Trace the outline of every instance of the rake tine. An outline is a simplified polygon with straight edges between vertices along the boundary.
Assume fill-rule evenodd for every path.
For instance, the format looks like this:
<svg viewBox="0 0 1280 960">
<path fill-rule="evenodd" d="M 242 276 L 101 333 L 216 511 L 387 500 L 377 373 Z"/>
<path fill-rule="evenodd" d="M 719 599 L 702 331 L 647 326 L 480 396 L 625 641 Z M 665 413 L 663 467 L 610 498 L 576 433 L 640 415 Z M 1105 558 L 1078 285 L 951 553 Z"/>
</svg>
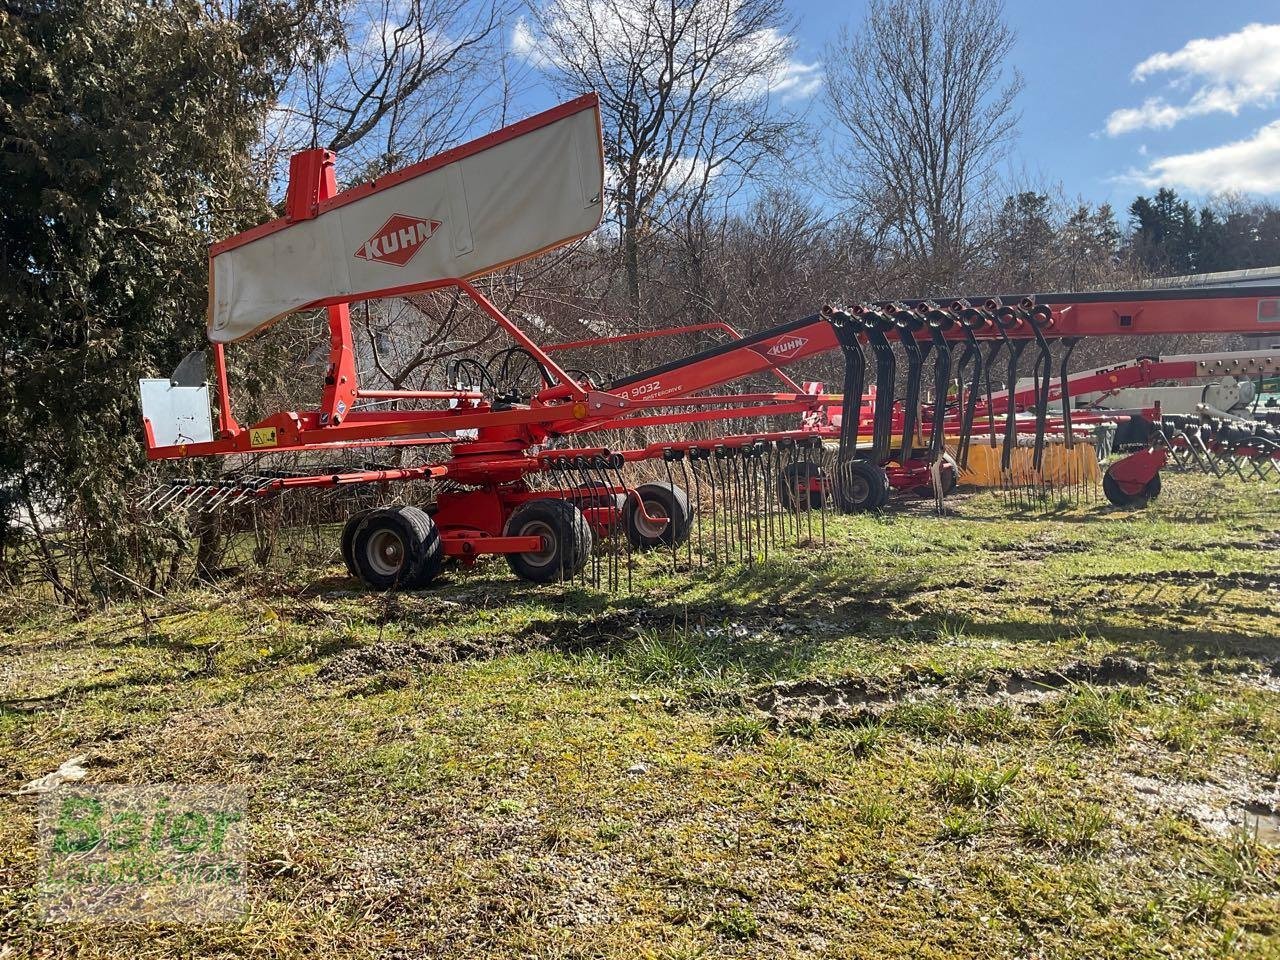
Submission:
<svg viewBox="0 0 1280 960">
<path fill-rule="evenodd" d="M 625 536 L 617 537 L 611 527 L 607 530 L 605 538 L 609 544 L 611 575 L 615 585 L 614 589 L 621 589 L 621 582 L 623 541 L 630 542 Z M 610 453 L 605 456 L 606 475 L 611 488 L 624 485 L 621 469 L 624 461 L 621 456 Z M 608 503 L 612 508 L 617 504 L 616 495 L 610 492 Z"/>
<path fill-rule="evenodd" d="M 696 513 L 696 528 L 698 539 L 698 547 L 699 569 L 703 567 L 706 561 L 703 534 L 703 524 L 702 497 L 700 471 L 697 465 L 703 460 L 704 451 L 697 447 L 690 447 L 688 451 L 688 457 L 690 464 L 690 473 L 695 491 Z"/>
<path fill-rule="evenodd" d="M 763 451 L 760 440 L 756 440 L 750 446 L 748 452 L 751 459 L 750 464 L 752 488 L 752 522 L 756 548 L 761 557 L 767 560 L 768 549 L 765 537 L 763 507 L 762 461 Z"/>
<path fill-rule="evenodd" d="M 205 488 L 204 484 L 200 482 L 195 482 L 188 489 L 186 494 L 178 505 L 178 510 L 185 510 L 200 496 Z"/>
<path fill-rule="evenodd" d="M 615 576 L 620 589 L 621 581 L 621 567 L 625 550 L 627 577 L 627 588 L 629 593 L 633 588 L 633 553 L 630 541 L 621 525 L 622 518 L 617 508 L 618 502 L 618 495 L 611 493 L 608 502 L 611 521 L 607 529 L 612 551 Z M 611 469 L 611 482 L 614 486 L 625 489 L 626 485 L 623 470 L 625 459 L 619 454 L 609 454 L 608 465 Z"/>
<path fill-rule="evenodd" d="M 915 313 L 903 307 L 894 313 L 894 320 L 897 327 L 897 334 L 907 359 L 907 380 L 902 409 L 903 418 L 900 442 L 901 463 L 905 467 L 914 454 L 914 436 L 918 413 L 923 357 L 920 344 L 915 335 L 922 323 Z"/>
<path fill-rule="evenodd" d="M 611 484 L 606 470 L 606 457 L 599 455 L 593 455 L 588 464 L 595 494 L 594 498 L 598 503 Z M 606 548 L 602 539 L 601 542 L 594 545 L 593 554 L 597 556 L 601 575 L 600 581 L 594 585 L 599 589 L 603 583 L 604 590 L 612 590 L 614 586 L 612 555 Z"/>
<path fill-rule="evenodd" d="M 573 464 L 576 469 L 577 477 L 577 488 L 588 491 L 595 489 L 595 483 L 592 475 L 590 457 L 583 455 L 578 455 L 573 458 Z M 585 587 L 588 583 L 594 587 L 598 587 L 600 582 L 600 572 L 601 558 L 598 550 L 593 549 L 590 556 L 590 563 L 583 565 L 581 577 Z"/>
<path fill-rule="evenodd" d="M 967 360 L 972 366 L 972 373 L 963 398 L 964 403 L 960 433 L 957 445 L 957 463 L 962 468 L 968 468 L 969 453 L 977 405 L 983 373 L 983 355 L 970 324 L 966 323 L 961 326 L 966 339 L 965 352 L 962 356 L 957 373 L 958 378 L 963 382 L 963 371 Z"/>
<path fill-rule="evenodd" d="M 770 540 L 773 536 L 772 483 L 773 442 L 766 440 L 762 440 L 757 442 L 757 460 L 761 475 L 761 506 L 760 515 L 764 553 L 764 560 L 768 562 Z"/>
<path fill-rule="evenodd" d="M 608 484 L 604 469 L 604 459 L 596 454 L 585 460 L 584 468 L 590 487 L 594 492 L 597 500 Z M 593 587 L 600 589 L 603 581 L 606 590 L 612 586 L 610 579 L 609 559 L 602 549 L 596 549 L 592 551 L 593 561 Z"/>
<path fill-rule="evenodd" d="M 752 520 L 756 545 L 763 560 L 768 561 L 768 546 L 765 528 L 763 476 L 762 466 L 764 451 L 761 445 L 763 441 L 757 439 L 750 448 L 752 483 Z"/>
<path fill-rule="evenodd" d="M 721 522 L 723 529 L 723 542 L 724 552 L 720 556 L 724 565 L 728 566 L 729 546 L 729 507 L 728 498 L 730 493 L 726 479 L 726 473 L 725 460 L 727 456 L 727 448 L 722 444 L 718 444 L 713 448 L 715 473 L 720 497 L 720 506 Z M 717 541 L 717 554 L 721 545 Z"/>
<path fill-rule="evenodd" d="M 263 488 L 268 481 L 262 477 L 248 477 L 240 479 L 239 489 L 233 498 L 229 500 L 228 506 L 235 506 L 243 502 L 252 500 L 256 498 L 256 491 Z"/>
<path fill-rule="evenodd" d="M 729 455 L 726 465 L 732 479 L 734 508 L 733 513 L 737 551 L 739 564 L 746 561 L 749 549 L 749 529 L 746 518 L 745 496 L 742 452 L 740 446 L 730 446 Z"/>
<path fill-rule="evenodd" d="M 669 447 L 663 450 L 663 461 L 669 490 L 674 495 L 675 485 L 670 464 L 678 458 L 683 459 L 682 451 Z M 670 543 L 672 566 L 673 573 L 677 570 L 677 551 L 678 547 L 673 536 Z M 669 524 L 674 524 L 674 517 L 668 519 Z"/>
<path fill-rule="evenodd" d="M 207 503 L 203 506 L 202 512 L 211 513 L 222 505 L 233 493 L 238 482 L 229 478 L 228 480 L 219 481 L 219 488 L 216 494 L 209 499 Z"/>
<path fill-rule="evenodd" d="M 993 344 L 989 347 L 985 365 L 985 395 L 988 426 L 989 445 L 993 450 L 997 445 L 996 422 L 994 403 L 993 385 L 991 375 L 995 361 L 1000 352 L 1007 344 L 1007 338 Z M 997 328 L 998 332 L 1004 333 Z"/>
<path fill-rule="evenodd" d="M 192 483 L 194 483 L 194 479 L 183 479 L 174 481 L 166 494 L 155 504 L 155 509 L 162 509 L 167 510 L 172 508 L 178 500 L 184 496 Z"/>
<path fill-rule="evenodd" d="M 688 451 L 681 451 L 679 462 L 683 487 L 687 494 L 691 490 L 690 475 L 692 471 L 687 463 L 688 459 Z M 700 526 L 700 512 L 701 504 L 699 499 L 695 497 L 691 505 L 691 523 Z M 686 556 L 687 567 L 691 570 L 693 565 L 692 548 L 692 530 L 689 535 L 685 537 Z"/>
<path fill-rule="evenodd" d="M 209 508 L 210 512 L 216 509 L 220 509 L 231 500 L 238 495 L 241 483 L 237 480 L 228 481 L 222 493 L 216 500 L 212 502 Z"/>
<path fill-rule="evenodd" d="M 714 450 L 710 447 L 700 448 L 701 470 L 709 491 L 712 507 L 712 513 L 710 533 L 710 550 L 709 559 L 712 566 L 717 565 L 719 554 L 719 532 L 721 505 L 720 492 L 717 487 L 717 467 L 713 459 Z"/>
<path fill-rule="evenodd" d="M 138 506 L 141 509 L 148 509 L 150 504 L 158 498 L 161 491 L 166 491 L 170 488 L 168 482 L 158 484 L 154 487 L 139 501 Z"/>
<path fill-rule="evenodd" d="M 202 514 L 210 511 L 214 503 L 223 493 L 225 481 L 219 480 L 207 486 L 203 493 L 203 498 L 197 501 L 195 505 L 196 512 Z"/>
</svg>

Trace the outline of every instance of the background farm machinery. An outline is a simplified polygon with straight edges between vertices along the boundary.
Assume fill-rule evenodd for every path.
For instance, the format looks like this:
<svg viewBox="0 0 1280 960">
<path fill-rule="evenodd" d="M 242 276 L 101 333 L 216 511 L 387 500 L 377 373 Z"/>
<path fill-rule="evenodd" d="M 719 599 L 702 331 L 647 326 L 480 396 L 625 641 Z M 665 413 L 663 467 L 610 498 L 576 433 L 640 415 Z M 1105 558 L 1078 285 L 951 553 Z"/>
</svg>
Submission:
<svg viewBox="0 0 1280 960">
<path fill-rule="evenodd" d="M 608 383 L 555 359 L 573 348 L 621 349 L 628 341 L 702 330 L 698 326 L 542 346 L 466 280 L 589 234 L 601 217 L 604 178 L 597 103 L 590 95 L 369 185 L 337 193 L 331 153 L 313 149 L 293 158 L 285 217 L 218 244 L 211 251 L 210 335 L 218 417 L 214 426 L 202 360 L 185 361 L 172 378 L 142 381 L 148 456 L 157 460 L 288 454 L 325 461 L 353 450 L 390 450 L 398 462 L 283 472 L 256 469 L 216 478 L 175 477 L 152 493 L 148 506 L 199 511 L 258 503 L 286 492 L 426 481 L 430 502 L 357 511 L 345 524 L 340 543 L 348 568 L 373 589 L 416 588 L 432 582 L 449 561 L 470 565 L 483 555 L 504 555 L 518 577 L 539 583 L 583 576 L 615 582 L 631 570 L 622 558 L 629 549 L 664 549 L 688 563 L 765 556 L 773 543 L 821 538 L 828 508 L 848 512 L 883 508 L 892 491 L 931 490 L 939 500 L 963 477 L 998 476 L 1004 486 L 1038 493 L 1097 480 L 1092 430 L 1118 414 L 1072 410 L 1073 395 L 1166 379 L 1280 372 L 1280 361 L 1264 353 L 1147 360 L 1071 376 L 1067 366 L 1082 337 L 1181 332 L 1243 333 L 1280 329 L 1280 287 L 1244 291 L 1232 288 L 870 303 L 831 308 L 727 343 Z M 360 387 L 349 302 L 444 288 L 459 291 L 511 341 L 487 357 L 461 356 L 436 388 L 383 390 Z M 233 412 L 225 347 L 296 311 L 324 307 L 330 356 L 316 409 L 280 411 L 243 427 Z M 1138 451 L 1111 468 L 1102 487 L 1115 503 L 1153 495 L 1162 463 L 1248 464 L 1258 477 L 1275 462 L 1275 441 L 1267 426 L 1205 429 L 1180 422 L 1161 432 L 1151 418 L 1123 418 Z M 793 380 L 784 368 L 826 352 L 843 358 L 843 385 L 838 394 Z M 624 438 L 651 429 L 711 433 L 623 448 Z M 710 393 L 759 374 L 775 377 L 781 389 L 769 392 Z M 743 423 L 759 430 L 715 435 L 716 424 Z M 1030 388 L 1016 388 L 1025 363 L 1033 374 Z M 631 479 L 642 463 L 650 482 Z"/>
</svg>

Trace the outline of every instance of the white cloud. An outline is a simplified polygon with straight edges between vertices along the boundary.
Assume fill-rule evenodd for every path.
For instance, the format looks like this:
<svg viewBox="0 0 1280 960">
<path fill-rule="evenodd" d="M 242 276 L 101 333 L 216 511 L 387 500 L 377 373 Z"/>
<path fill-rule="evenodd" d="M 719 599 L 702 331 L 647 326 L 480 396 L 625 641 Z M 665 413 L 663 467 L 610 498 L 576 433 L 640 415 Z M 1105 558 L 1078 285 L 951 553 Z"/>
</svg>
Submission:
<svg viewBox="0 0 1280 960">
<path fill-rule="evenodd" d="M 1125 108 L 1114 111 L 1107 119 L 1107 133 L 1112 137 L 1141 129 L 1169 129 L 1185 116 L 1182 109 L 1171 105 L 1159 98 L 1149 98 L 1138 108 Z"/>
<path fill-rule="evenodd" d="M 751 35 L 748 44 L 751 50 L 762 61 L 777 59 L 777 67 L 767 76 L 761 77 L 754 83 L 745 86 L 743 96 L 778 95 L 785 101 L 807 99 L 819 90 L 823 81 L 821 62 L 805 63 L 790 56 L 794 46 L 793 41 L 773 28 L 767 28 Z"/>
<path fill-rule="evenodd" d="M 1244 107 L 1269 107 L 1280 99 L 1280 24 L 1254 23 L 1223 37 L 1194 39 L 1178 51 L 1157 53 L 1138 64 L 1132 72 L 1134 82 L 1144 82 L 1157 75 L 1169 76 L 1169 91 L 1194 90 L 1184 102 L 1172 103 L 1164 96 L 1149 97 L 1140 107 L 1118 109 L 1107 118 L 1108 135 L 1115 136 L 1141 129 L 1169 129 L 1186 118 L 1216 113 L 1237 114 Z"/>
<path fill-rule="evenodd" d="M 1280 194 L 1280 119 L 1260 128 L 1252 137 L 1206 150 L 1158 158 L 1152 161 L 1145 171 L 1135 171 L 1126 178 L 1149 188 L 1168 186 L 1205 194 L 1232 191 L 1261 194 Z"/>
<path fill-rule="evenodd" d="M 518 19 L 512 34 L 511 51 L 538 69 L 552 69 L 561 58 L 573 62 L 592 62 L 598 52 L 605 62 L 642 62 L 650 51 L 659 55 L 652 43 L 651 7 L 642 0 L 568 0 L 559 5 L 567 16 L 551 22 L 548 29 L 561 39 L 559 49 L 537 34 L 525 18 Z M 821 62 L 806 63 L 794 57 L 794 39 L 770 27 L 753 33 L 726 54 L 726 61 L 772 65 L 767 73 L 741 83 L 736 93 L 745 99 L 774 94 L 786 102 L 811 98 L 823 84 Z M 723 15 L 722 9 L 693 7 L 693 25 L 685 31 L 692 39 L 722 30 L 713 19 Z M 699 22 L 699 10 L 706 10 L 705 23 Z M 587 34 L 596 49 L 587 49 Z M 655 60 L 654 69 L 661 69 L 661 64 Z"/>
<path fill-rule="evenodd" d="M 539 69 L 545 69 L 552 65 L 551 59 L 543 50 L 524 17 L 520 17 L 517 21 L 512 35 L 511 49 L 519 57 Z"/>
</svg>

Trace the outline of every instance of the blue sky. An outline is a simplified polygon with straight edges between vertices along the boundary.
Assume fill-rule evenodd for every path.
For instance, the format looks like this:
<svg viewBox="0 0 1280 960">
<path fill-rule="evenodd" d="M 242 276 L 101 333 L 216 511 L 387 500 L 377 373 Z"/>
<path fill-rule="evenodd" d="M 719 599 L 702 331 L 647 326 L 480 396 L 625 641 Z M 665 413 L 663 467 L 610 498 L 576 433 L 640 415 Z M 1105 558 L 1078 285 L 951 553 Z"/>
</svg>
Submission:
<svg viewBox="0 0 1280 960">
<path fill-rule="evenodd" d="M 1017 65 L 1026 83 L 1019 104 L 1023 119 L 1008 171 L 1013 178 L 1037 189 L 1060 184 L 1067 198 L 1112 203 L 1122 218 L 1133 197 L 1167 184 L 1193 200 L 1224 189 L 1280 198 L 1280 0 L 1070 0 L 1058 3 L 1006 0 L 1006 19 L 1019 36 L 1008 62 Z M 816 86 L 825 45 L 843 24 L 861 22 L 866 0 L 788 0 L 799 23 L 794 58 L 798 80 L 788 94 L 795 101 L 797 90 Z M 813 119 L 821 121 L 823 101 L 820 89 L 809 98 Z M 519 27 L 513 47 L 520 53 Z"/>
<path fill-rule="evenodd" d="M 1280 79 L 1270 85 L 1273 94 L 1269 106 L 1240 105 L 1237 115 L 1221 112 L 1186 117 L 1167 129 L 1140 129 L 1108 136 L 1107 120 L 1114 111 L 1139 107 L 1150 97 L 1162 97 L 1172 106 L 1186 105 L 1209 78 L 1184 69 L 1153 72 L 1142 82 L 1133 81 L 1134 67 L 1154 54 L 1179 52 L 1192 40 L 1232 35 L 1251 23 L 1280 24 L 1279 0 L 1069 0 L 1065 2 L 1006 1 L 1006 18 L 1019 37 L 1011 58 L 1025 77 L 1020 135 L 1012 160 L 1017 171 L 1036 181 L 1061 182 L 1068 197 L 1081 196 L 1093 202 L 1109 201 L 1123 210 L 1138 192 L 1149 192 L 1153 176 L 1162 176 L 1183 194 L 1193 197 L 1204 192 L 1190 187 L 1201 182 L 1194 164 L 1163 173 L 1151 167 L 1160 158 L 1193 154 L 1254 137 L 1263 126 L 1280 119 Z M 798 60 L 821 60 L 824 43 L 843 23 L 861 21 L 864 2 L 831 3 L 820 0 L 792 0 L 791 7 L 800 19 Z M 1280 194 L 1280 149 L 1267 187 Z M 1240 176 L 1226 188 L 1252 187 L 1259 194 L 1258 183 Z M 1149 175 L 1143 183 L 1125 179 L 1133 170 Z M 1271 63 L 1280 66 L 1280 44 L 1275 45 Z"/>
</svg>

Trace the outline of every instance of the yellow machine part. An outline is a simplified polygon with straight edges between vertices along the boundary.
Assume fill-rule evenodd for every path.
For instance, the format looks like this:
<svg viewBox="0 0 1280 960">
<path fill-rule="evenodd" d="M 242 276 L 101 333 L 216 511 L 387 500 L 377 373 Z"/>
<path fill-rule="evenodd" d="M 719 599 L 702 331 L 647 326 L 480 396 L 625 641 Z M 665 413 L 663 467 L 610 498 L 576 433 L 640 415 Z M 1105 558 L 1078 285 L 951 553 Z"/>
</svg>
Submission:
<svg viewBox="0 0 1280 960">
<path fill-rule="evenodd" d="M 997 488 L 1026 485 L 1064 487 L 1092 484 L 1102 481 L 1095 449 L 1090 442 L 1077 440 L 1070 449 L 1060 442 L 1047 442 L 1043 453 L 1041 470 L 1037 472 L 1033 467 L 1033 447 L 1020 445 L 1013 450 L 1010 471 L 1001 469 L 1002 454 L 1001 445 L 993 447 L 983 440 L 974 438 L 969 449 L 968 467 L 960 472 L 960 483 L 983 487 Z"/>
</svg>

